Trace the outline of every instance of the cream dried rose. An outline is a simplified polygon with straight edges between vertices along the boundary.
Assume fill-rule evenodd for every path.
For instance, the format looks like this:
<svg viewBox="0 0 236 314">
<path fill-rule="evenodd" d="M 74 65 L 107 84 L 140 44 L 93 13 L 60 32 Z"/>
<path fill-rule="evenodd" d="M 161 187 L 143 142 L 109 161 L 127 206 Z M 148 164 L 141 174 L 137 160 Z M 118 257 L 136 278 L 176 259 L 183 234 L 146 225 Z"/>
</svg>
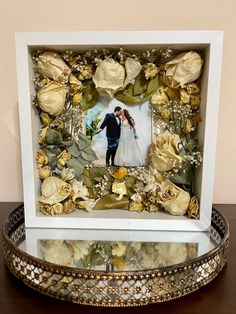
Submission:
<svg viewBox="0 0 236 314">
<path fill-rule="evenodd" d="M 144 210 L 144 206 L 142 202 L 139 200 L 135 200 L 137 201 L 131 201 L 129 204 L 129 210 L 132 211 L 140 212 Z"/>
<path fill-rule="evenodd" d="M 65 166 L 66 162 L 71 159 L 71 153 L 70 153 L 65 150 L 58 156 L 58 162 L 61 166 Z"/>
<path fill-rule="evenodd" d="M 180 92 L 180 98 L 183 104 L 187 104 L 190 103 L 190 97 L 191 97 L 189 93 L 184 89 L 181 89 Z"/>
<path fill-rule="evenodd" d="M 44 142 L 48 128 L 48 126 L 44 128 L 40 130 L 40 131 L 38 135 L 38 141 L 40 144 Z"/>
<path fill-rule="evenodd" d="M 94 75 L 93 78 L 96 88 L 100 94 L 104 95 L 108 95 L 113 98 L 114 93 L 122 88 L 124 83 L 125 77 L 125 71 L 124 67 L 117 62 L 111 58 L 108 58 L 99 63 L 97 67 Z"/>
<path fill-rule="evenodd" d="M 46 166 L 38 168 L 38 172 L 39 178 L 43 180 L 50 176 L 51 174 L 51 170 L 50 166 Z"/>
<path fill-rule="evenodd" d="M 120 257 L 124 255 L 126 251 L 126 246 L 125 244 L 121 242 L 117 242 L 115 246 L 113 247 L 112 251 L 112 255 L 115 256 L 116 256 Z"/>
<path fill-rule="evenodd" d="M 200 93 L 200 87 L 195 83 L 189 83 L 191 84 L 187 84 L 186 87 L 187 90 L 190 95 L 194 95 Z"/>
<path fill-rule="evenodd" d="M 58 116 L 63 110 L 65 104 L 67 91 L 67 87 L 59 83 L 55 82 L 52 81 L 38 92 L 37 97 L 39 104 L 40 108 L 45 112 L 53 116 Z"/>
<path fill-rule="evenodd" d="M 148 63 L 143 66 L 144 70 L 144 72 L 146 80 L 147 80 L 154 77 L 158 72 L 158 69 L 155 64 L 151 63 Z"/>
<path fill-rule="evenodd" d="M 42 75 L 52 79 L 58 82 L 67 82 L 71 71 L 70 69 L 58 53 L 50 51 L 47 51 L 39 55 L 39 57 L 37 67 L 38 70 Z"/>
<path fill-rule="evenodd" d="M 191 106 L 195 109 L 199 108 L 201 101 L 201 96 L 199 95 L 192 95 L 191 98 Z"/>
<path fill-rule="evenodd" d="M 45 154 L 43 150 L 40 149 L 37 153 L 36 160 L 37 164 L 37 168 L 40 168 L 48 164 L 48 158 L 46 154 Z"/>
<path fill-rule="evenodd" d="M 162 151 L 165 150 L 166 152 L 166 150 L 172 153 L 178 153 L 179 151 L 179 145 L 181 142 L 180 138 L 178 134 L 172 134 L 168 131 L 165 131 L 160 135 L 155 138 L 154 143 L 155 146 Z"/>
<path fill-rule="evenodd" d="M 62 241 L 47 240 L 45 241 L 40 241 L 41 247 L 41 249 L 43 253 L 44 259 L 49 262 L 59 265 L 66 266 L 72 266 L 73 268 L 74 264 L 73 251 L 70 249 L 66 243 Z"/>
<path fill-rule="evenodd" d="M 151 163 L 154 168 L 155 169 L 161 172 L 163 172 L 171 170 L 176 164 L 176 163 L 180 163 L 182 160 L 183 159 L 179 156 L 168 151 L 162 151 L 158 149 L 155 149 L 155 153 L 153 153 L 152 148 L 150 151 Z"/>
<path fill-rule="evenodd" d="M 199 219 L 199 202 L 197 197 L 195 196 L 193 197 L 192 197 L 189 203 L 188 210 L 187 215 L 188 213 L 188 217 L 192 218 Z"/>
<path fill-rule="evenodd" d="M 152 105 L 167 105 L 169 101 L 169 98 L 166 92 L 165 86 L 164 88 L 163 86 L 161 87 L 152 95 L 151 100 L 150 100 Z"/>
<path fill-rule="evenodd" d="M 180 87 L 179 86 L 183 87 L 186 83 L 191 83 L 198 79 L 201 73 L 201 69 L 203 64 L 203 60 L 201 58 L 199 54 L 193 51 L 190 51 L 186 53 L 182 53 L 179 55 L 174 59 L 170 61 L 165 64 L 166 74 L 165 72 L 166 80 L 166 84 L 171 87 L 176 88 Z"/>
<path fill-rule="evenodd" d="M 101 95 L 108 95 L 112 98 L 116 92 L 123 89 L 130 83 L 134 83 L 134 79 L 136 78 L 139 73 L 141 69 L 141 64 L 137 61 L 135 59 L 129 58 L 125 61 L 125 67 L 124 67 L 113 59 L 111 57 L 100 62 L 97 68 L 93 77 L 93 80 L 95 84 L 96 88 Z"/>
<path fill-rule="evenodd" d="M 82 208 L 89 212 L 92 212 L 93 208 L 94 208 L 97 202 L 97 200 L 89 199 L 81 201 L 78 202 L 79 208 Z"/>
<path fill-rule="evenodd" d="M 154 169 L 159 171 L 161 172 L 168 171 L 172 169 L 176 163 L 180 163 L 183 159 L 178 154 L 179 151 L 178 146 L 180 143 L 180 139 L 178 135 L 176 134 L 171 134 L 168 130 L 163 133 L 154 139 L 154 140 L 149 153 L 151 159 L 151 163 Z"/>
<path fill-rule="evenodd" d="M 72 181 L 70 180 L 74 179 L 75 176 L 73 172 L 75 171 L 72 169 L 67 168 L 63 168 L 63 169 L 60 174 L 62 180 L 65 181 Z"/>
<path fill-rule="evenodd" d="M 124 67 L 125 65 L 126 74 L 126 76 L 123 86 L 124 89 L 129 83 L 134 83 L 135 79 L 141 70 L 142 68 L 141 64 L 136 60 L 132 58 L 128 57 L 125 62 Z"/>
<path fill-rule="evenodd" d="M 43 182 L 41 187 L 41 191 L 42 195 L 38 198 L 40 202 L 52 205 L 56 203 L 58 203 L 67 198 L 70 194 L 72 189 L 71 185 L 56 177 L 50 177 L 46 178 Z"/>
<path fill-rule="evenodd" d="M 125 183 L 126 182 L 122 182 L 114 181 L 114 183 L 112 185 L 112 192 L 116 194 L 119 194 L 119 196 L 115 199 L 120 200 L 121 200 L 123 196 L 127 194 L 127 189 Z"/>
<path fill-rule="evenodd" d="M 78 74 L 78 79 L 82 81 L 88 79 L 92 78 L 93 74 L 93 70 L 91 65 L 87 65 L 82 68 L 84 69 L 81 69 L 79 75 Z"/>
<path fill-rule="evenodd" d="M 72 248 L 74 255 L 75 262 L 76 261 L 78 261 L 89 253 L 89 249 L 94 242 L 85 240 L 87 241 L 79 240 L 80 241 L 73 240 L 69 240 L 71 241 L 67 241 L 68 245 Z"/>
<path fill-rule="evenodd" d="M 75 204 L 73 200 L 71 199 L 69 199 L 63 202 L 63 212 L 67 214 L 71 212 L 75 209 Z"/>
<path fill-rule="evenodd" d="M 170 181 L 166 180 L 162 182 L 162 187 L 160 192 L 158 192 L 158 195 L 160 199 L 159 202 L 164 207 L 166 211 L 173 215 L 184 215 L 187 211 L 189 204 L 190 200 L 190 196 L 189 193 L 183 190 L 175 185 Z"/>
</svg>

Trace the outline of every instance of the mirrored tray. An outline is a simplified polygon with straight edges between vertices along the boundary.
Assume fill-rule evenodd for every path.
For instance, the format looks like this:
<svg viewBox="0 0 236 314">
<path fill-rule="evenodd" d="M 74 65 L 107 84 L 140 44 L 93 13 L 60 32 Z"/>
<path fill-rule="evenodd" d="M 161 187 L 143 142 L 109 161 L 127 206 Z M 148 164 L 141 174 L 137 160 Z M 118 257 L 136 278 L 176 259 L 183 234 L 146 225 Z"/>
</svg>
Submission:
<svg viewBox="0 0 236 314">
<path fill-rule="evenodd" d="M 24 228 L 24 209 L 23 205 L 14 210 L 7 219 L 3 227 L 3 238 L 5 263 L 14 275 L 35 290 L 55 298 L 81 304 L 100 306 L 134 306 L 162 302 L 177 298 L 195 291 L 215 278 L 227 262 L 229 239 L 229 229 L 227 221 L 221 213 L 213 208 L 210 232 L 125 231 L 109 230 L 50 229 Z"/>
</svg>

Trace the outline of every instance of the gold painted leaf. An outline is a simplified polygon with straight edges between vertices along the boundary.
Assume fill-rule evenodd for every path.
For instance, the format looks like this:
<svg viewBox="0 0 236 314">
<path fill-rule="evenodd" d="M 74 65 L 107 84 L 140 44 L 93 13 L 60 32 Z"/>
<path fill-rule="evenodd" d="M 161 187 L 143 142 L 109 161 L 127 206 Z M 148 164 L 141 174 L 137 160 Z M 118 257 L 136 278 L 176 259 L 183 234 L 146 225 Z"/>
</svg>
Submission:
<svg viewBox="0 0 236 314">
<path fill-rule="evenodd" d="M 115 95 L 116 99 L 120 101 L 125 104 L 130 105 L 135 105 L 142 102 L 142 101 L 140 96 L 133 96 L 133 88 L 134 88 L 132 84 L 128 84 L 126 88 L 125 89 L 121 91 L 116 93 Z"/>
<path fill-rule="evenodd" d="M 123 197 L 121 200 L 117 200 L 117 195 L 115 194 L 109 194 L 111 195 L 106 195 L 100 198 L 96 204 L 94 208 L 95 210 L 106 209 L 123 209 L 128 210 L 129 205 L 129 201 L 127 197 Z"/>
<path fill-rule="evenodd" d="M 135 96 L 143 94 L 146 89 L 147 85 L 147 80 L 145 78 L 144 73 L 145 72 L 141 71 L 135 80 L 134 85 L 133 91 L 133 95 Z"/>
<path fill-rule="evenodd" d="M 143 98 L 144 96 L 145 101 L 146 100 L 158 89 L 159 85 L 159 76 L 157 75 L 156 77 L 150 80 L 147 86 L 146 93 L 145 91 Z"/>
</svg>

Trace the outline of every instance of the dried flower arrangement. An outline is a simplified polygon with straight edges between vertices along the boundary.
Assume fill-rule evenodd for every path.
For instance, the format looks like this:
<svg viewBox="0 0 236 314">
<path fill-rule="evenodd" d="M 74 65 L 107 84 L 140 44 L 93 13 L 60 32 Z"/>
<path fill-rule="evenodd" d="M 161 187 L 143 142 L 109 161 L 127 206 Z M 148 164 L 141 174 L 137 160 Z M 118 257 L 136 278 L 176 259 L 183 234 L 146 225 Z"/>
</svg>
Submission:
<svg viewBox="0 0 236 314">
<path fill-rule="evenodd" d="M 36 158 L 38 174 L 42 182 L 39 200 L 39 210 L 45 215 L 54 215 L 67 214 L 75 210 L 84 209 L 88 211 L 106 209 L 122 209 L 139 212 L 145 210 L 152 212 L 163 210 L 173 215 L 186 215 L 195 219 L 199 219 L 199 200 L 193 189 L 194 170 L 202 164 L 202 155 L 198 146 L 197 133 L 198 124 L 201 120 L 200 111 L 200 79 L 203 63 L 201 56 L 196 51 L 178 51 L 171 49 L 157 49 L 136 53 L 112 48 L 100 50 L 92 50 L 81 53 L 77 51 L 61 51 L 35 50 L 31 52 L 34 68 L 34 83 L 36 94 L 33 104 L 39 116 L 41 127 L 38 137 L 39 149 Z M 84 119 L 87 111 L 96 105 L 100 95 L 105 95 L 111 99 L 115 98 L 126 105 L 134 106 L 148 101 L 153 118 L 153 140 L 149 153 L 149 163 L 144 167 L 128 167 L 111 168 L 95 166 L 96 154 L 92 149 L 90 140 L 84 135 Z"/>
</svg>

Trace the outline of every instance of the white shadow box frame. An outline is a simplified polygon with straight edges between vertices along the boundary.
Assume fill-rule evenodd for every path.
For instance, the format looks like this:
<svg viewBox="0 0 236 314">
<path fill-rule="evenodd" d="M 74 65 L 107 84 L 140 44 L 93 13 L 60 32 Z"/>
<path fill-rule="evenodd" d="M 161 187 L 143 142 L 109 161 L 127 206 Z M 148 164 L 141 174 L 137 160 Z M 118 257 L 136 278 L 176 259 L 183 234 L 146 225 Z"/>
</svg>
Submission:
<svg viewBox="0 0 236 314">
<path fill-rule="evenodd" d="M 108 229 L 154 230 L 199 231 L 206 230 L 210 227 L 212 205 L 217 125 L 220 89 L 221 69 L 223 41 L 223 31 L 155 31 L 135 32 L 90 32 L 48 33 L 16 33 L 16 51 L 19 106 L 23 176 L 25 215 L 25 223 L 27 227 L 56 228 Z M 40 191 L 40 179 L 38 178 L 35 157 L 39 148 L 37 138 L 40 127 L 40 123 L 32 105 L 32 98 L 35 94 L 34 87 L 32 80 L 33 74 L 33 67 L 30 53 L 32 49 L 41 48 L 60 50 L 76 49 L 81 52 L 89 49 L 106 47 L 117 47 L 141 49 L 168 48 L 200 51 L 204 59 L 204 67 L 201 79 L 201 114 L 202 120 L 199 124 L 198 133 L 199 145 L 203 147 L 203 165 L 196 171 L 195 180 L 195 193 L 200 197 L 200 218 L 195 220 L 184 216 L 173 216 L 164 212 L 151 213 L 146 211 L 139 213 L 115 209 L 94 211 L 90 213 L 80 210 L 76 210 L 70 214 L 62 216 L 43 216 L 38 209 L 38 198 Z"/>
</svg>

